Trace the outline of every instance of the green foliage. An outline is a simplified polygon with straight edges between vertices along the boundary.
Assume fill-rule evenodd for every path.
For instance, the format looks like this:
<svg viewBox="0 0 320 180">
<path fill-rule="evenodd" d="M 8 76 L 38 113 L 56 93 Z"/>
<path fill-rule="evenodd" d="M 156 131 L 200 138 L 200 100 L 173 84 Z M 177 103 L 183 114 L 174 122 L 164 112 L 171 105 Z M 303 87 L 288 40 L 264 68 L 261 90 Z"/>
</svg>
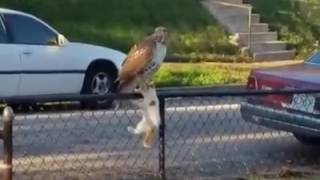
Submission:
<svg viewBox="0 0 320 180">
<path fill-rule="evenodd" d="M 315 44 L 320 38 L 320 0 L 251 0 L 252 3 L 257 12 L 261 13 L 262 20 L 271 24 L 271 28 L 278 31 L 282 40 L 288 41 L 291 48 L 296 48 L 298 53 L 298 57 L 304 57 L 306 56 L 316 49 Z"/>
<path fill-rule="evenodd" d="M 51 24 L 63 34 L 71 40 L 98 44 L 107 46 L 127 52 L 133 44 L 144 36 L 153 31 L 153 28 L 160 25 L 167 26 L 172 33 L 171 50 L 171 54 L 212 53 L 235 54 L 237 49 L 228 43 L 227 34 L 222 28 L 218 26 L 216 20 L 203 8 L 198 0 L 100 0 L 0 0 L 0 6 L 21 10 L 35 15 L 43 19 Z"/>
<path fill-rule="evenodd" d="M 186 54 L 185 51 L 189 55 L 200 55 L 213 53 L 218 54 L 236 54 L 239 49 L 235 46 L 231 45 L 228 41 L 228 36 L 221 36 L 221 29 L 216 26 L 211 25 L 197 30 L 191 31 L 184 31 L 173 34 L 172 39 L 172 48 L 175 49 L 175 54 Z M 180 45 L 183 44 L 183 46 Z"/>
</svg>

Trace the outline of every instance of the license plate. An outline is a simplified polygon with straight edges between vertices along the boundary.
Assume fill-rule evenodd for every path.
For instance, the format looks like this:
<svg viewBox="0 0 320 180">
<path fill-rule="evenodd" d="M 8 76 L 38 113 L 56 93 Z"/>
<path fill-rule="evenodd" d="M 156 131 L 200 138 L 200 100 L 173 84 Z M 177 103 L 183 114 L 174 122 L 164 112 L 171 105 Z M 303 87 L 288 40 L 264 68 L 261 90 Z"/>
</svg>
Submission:
<svg viewBox="0 0 320 180">
<path fill-rule="evenodd" d="M 298 94 L 294 95 L 292 100 L 291 107 L 293 109 L 308 112 L 312 113 L 314 111 L 315 101 L 315 97 L 311 95 L 303 94 Z"/>
</svg>

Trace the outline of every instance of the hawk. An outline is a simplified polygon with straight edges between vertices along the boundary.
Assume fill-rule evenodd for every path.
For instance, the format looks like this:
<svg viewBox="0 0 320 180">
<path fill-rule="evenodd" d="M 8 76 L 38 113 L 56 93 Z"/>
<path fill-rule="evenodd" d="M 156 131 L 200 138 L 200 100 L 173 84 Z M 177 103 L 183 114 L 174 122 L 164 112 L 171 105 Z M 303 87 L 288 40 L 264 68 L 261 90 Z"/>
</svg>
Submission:
<svg viewBox="0 0 320 180">
<path fill-rule="evenodd" d="M 128 54 L 122 65 L 122 67 L 117 80 L 118 86 L 118 92 L 130 92 L 134 90 L 138 84 L 139 85 L 145 82 L 152 83 L 151 79 L 154 73 L 158 70 L 166 55 L 167 50 L 168 38 L 168 33 L 166 27 L 158 27 L 154 29 L 154 33 L 147 37 L 143 40 L 135 45 L 131 49 Z"/>
<path fill-rule="evenodd" d="M 151 35 L 146 37 L 145 39 L 133 46 L 129 52 L 127 57 L 123 63 L 122 67 L 117 80 L 118 88 L 118 92 L 124 92 L 129 93 L 134 91 L 139 92 L 143 95 L 143 100 L 138 103 L 142 111 L 143 115 L 142 120 L 137 124 L 135 128 L 131 127 L 128 127 L 128 131 L 134 134 L 143 135 L 143 144 L 145 148 L 150 148 L 152 143 L 154 142 L 156 129 L 159 127 L 160 121 L 159 107 L 159 103 L 155 88 L 153 84 L 151 79 L 154 73 L 158 70 L 166 55 L 167 51 L 168 37 L 169 35 L 165 27 L 157 27 Z"/>
</svg>

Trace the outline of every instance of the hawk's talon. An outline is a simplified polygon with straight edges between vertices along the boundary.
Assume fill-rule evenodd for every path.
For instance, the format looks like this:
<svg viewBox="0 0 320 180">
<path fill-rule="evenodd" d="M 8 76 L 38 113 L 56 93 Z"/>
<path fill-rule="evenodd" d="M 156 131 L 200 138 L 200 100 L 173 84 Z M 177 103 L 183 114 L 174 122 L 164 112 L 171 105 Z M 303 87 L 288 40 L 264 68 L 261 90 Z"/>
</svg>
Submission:
<svg viewBox="0 0 320 180">
<path fill-rule="evenodd" d="M 152 80 L 148 82 L 148 87 L 150 88 L 154 88 L 155 86 L 153 81 Z"/>
</svg>

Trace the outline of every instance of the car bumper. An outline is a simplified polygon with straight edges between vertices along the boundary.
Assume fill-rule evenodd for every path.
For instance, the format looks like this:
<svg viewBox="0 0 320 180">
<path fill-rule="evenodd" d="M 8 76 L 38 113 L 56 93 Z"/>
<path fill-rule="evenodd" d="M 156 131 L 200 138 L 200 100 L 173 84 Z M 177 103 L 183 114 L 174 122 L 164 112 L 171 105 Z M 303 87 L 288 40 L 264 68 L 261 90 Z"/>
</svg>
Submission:
<svg viewBox="0 0 320 180">
<path fill-rule="evenodd" d="M 245 121 L 261 125 L 275 129 L 282 130 L 295 133 L 312 136 L 320 136 L 320 118 L 307 115 L 289 112 L 285 110 L 280 110 L 264 106 L 242 102 L 240 109 L 242 117 Z"/>
</svg>

